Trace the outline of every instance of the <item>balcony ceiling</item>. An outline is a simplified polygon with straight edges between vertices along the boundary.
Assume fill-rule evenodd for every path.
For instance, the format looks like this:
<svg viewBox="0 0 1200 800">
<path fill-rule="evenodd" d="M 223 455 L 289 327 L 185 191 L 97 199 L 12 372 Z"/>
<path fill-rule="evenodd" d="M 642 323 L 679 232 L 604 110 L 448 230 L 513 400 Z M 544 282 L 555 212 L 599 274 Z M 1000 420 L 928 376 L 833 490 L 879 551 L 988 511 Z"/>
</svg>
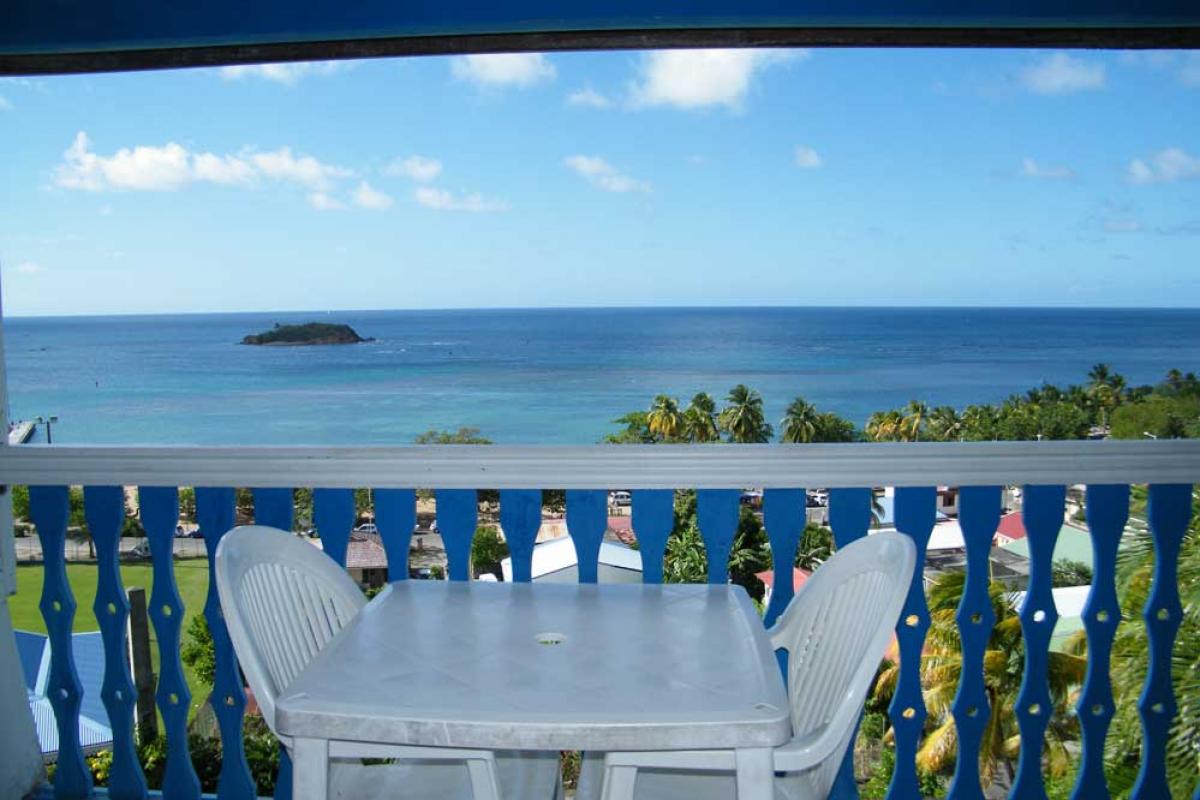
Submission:
<svg viewBox="0 0 1200 800">
<path fill-rule="evenodd" d="M 155 0 L 8 0 L 0 5 L 0 74 L 63 73 L 198 66 L 266 61 L 503 51 L 748 45 L 917 46 L 1200 47 L 1200 4 L 1194 0 L 757 0 L 506 0 L 311 0 L 302 3 L 291 0 L 187 0 L 178 3 Z"/>
</svg>

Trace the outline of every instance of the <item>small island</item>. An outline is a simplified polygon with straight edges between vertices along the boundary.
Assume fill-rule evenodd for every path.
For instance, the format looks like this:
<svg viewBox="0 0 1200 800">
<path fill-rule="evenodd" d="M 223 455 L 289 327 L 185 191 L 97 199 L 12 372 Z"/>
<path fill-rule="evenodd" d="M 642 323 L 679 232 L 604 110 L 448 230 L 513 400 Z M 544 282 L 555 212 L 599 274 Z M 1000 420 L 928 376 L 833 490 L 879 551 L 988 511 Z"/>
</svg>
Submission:
<svg viewBox="0 0 1200 800">
<path fill-rule="evenodd" d="M 293 346 L 351 344 L 374 341 L 370 338 L 362 338 L 350 325 L 311 322 L 297 325 L 281 325 L 277 323 L 274 328 L 263 333 L 248 335 L 242 339 L 241 344 L 248 345 Z"/>
</svg>

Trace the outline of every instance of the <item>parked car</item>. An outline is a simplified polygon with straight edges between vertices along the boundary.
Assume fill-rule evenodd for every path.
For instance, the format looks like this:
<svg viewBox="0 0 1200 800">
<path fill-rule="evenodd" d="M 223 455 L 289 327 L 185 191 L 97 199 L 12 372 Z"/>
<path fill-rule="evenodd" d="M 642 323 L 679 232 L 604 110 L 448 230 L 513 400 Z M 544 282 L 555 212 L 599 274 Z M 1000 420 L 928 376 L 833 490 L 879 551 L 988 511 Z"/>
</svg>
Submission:
<svg viewBox="0 0 1200 800">
<path fill-rule="evenodd" d="M 353 532 L 369 534 L 378 534 L 378 527 L 373 523 L 365 523 L 355 527 Z"/>
<path fill-rule="evenodd" d="M 409 579 L 425 580 L 429 580 L 433 578 L 432 572 L 429 568 L 425 567 L 418 568 L 414 567 L 409 567 Z"/>
<path fill-rule="evenodd" d="M 147 559 L 151 558 L 151 553 L 149 545 L 147 541 L 141 541 L 129 550 L 122 553 L 123 557 L 136 560 Z"/>
<path fill-rule="evenodd" d="M 185 534 L 184 538 L 198 539 L 202 539 L 203 535 L 201 531 L 197 528 Z"/>
<path fill-rule="evenodd" d="M 632 503 L 632 497 L 630 491 L 615 491 L 610 494 L 610 503 L 616 507 L 629 507 Z"/>
</svg>

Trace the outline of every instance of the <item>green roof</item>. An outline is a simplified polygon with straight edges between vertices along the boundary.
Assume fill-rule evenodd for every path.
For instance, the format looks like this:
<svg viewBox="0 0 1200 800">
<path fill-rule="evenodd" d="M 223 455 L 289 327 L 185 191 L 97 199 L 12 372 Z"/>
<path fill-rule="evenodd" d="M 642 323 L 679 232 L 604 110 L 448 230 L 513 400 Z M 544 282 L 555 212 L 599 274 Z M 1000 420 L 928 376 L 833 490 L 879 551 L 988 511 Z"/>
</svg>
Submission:
<svg viewBox="0 0 1200 800">
<path fill-rule="evenodd" d="M 1053 561 L 1068 560 L 1082 563 L 1092 568 L 1092 550 L 1089 531 L 1068 524 L 1064 524 L 1059 533 L 1053 556 Z M 1029 543 L 1027 537 L 1003 545 L 1003 549 L 1029 558 Z"/>
</svg>

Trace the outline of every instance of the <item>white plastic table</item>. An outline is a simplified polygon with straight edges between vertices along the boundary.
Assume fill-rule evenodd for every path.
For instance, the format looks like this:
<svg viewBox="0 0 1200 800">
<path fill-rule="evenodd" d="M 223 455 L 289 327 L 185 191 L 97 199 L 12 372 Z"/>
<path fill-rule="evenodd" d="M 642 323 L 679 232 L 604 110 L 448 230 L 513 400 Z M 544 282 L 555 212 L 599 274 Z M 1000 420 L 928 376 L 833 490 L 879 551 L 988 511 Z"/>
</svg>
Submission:
<svg viewBox="0 0 1200 800">
<path fill-rule="evenodd" d="M 394 583 L 363 609 L 304 670 L 276 703 L 276 724 L 280 733 L 295 738 L 295 798 L 324 798 L 329 745 L 337 741 L 488 749 L 609 751 L 725 749 L 735 751 L 739 800 L 758 800 L 772 797 L 772 749 L 790 739 L 790 712 L 778 665 L 759 617 L 744 590 L 733 585 L 541 584 L 423 581 Z"/>
</svg>

